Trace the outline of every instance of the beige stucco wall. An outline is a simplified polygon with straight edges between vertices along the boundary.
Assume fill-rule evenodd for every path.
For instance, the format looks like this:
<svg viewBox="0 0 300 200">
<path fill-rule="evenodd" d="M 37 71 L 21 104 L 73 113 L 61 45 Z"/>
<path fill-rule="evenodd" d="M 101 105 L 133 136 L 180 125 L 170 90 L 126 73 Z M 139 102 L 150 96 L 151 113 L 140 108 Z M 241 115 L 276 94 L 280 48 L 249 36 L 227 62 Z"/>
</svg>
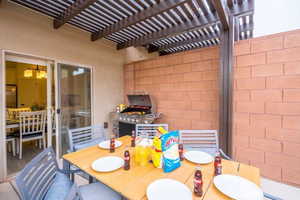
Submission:
<svg viewBox="0 0 300 200">
<path fill-rule="evenodd" d="M 143 47 L 130 47 L 125 49 L 125 62 L 126 64 L 134 62 L 139 61 L 145 60 L 158 57 L 158 52 L 148 53 L 148 51 Z"/>
<path fill-rule="evenodd" d="M 57 60 L 61 60 L 70 63 L 78 63 L 82 65 L 92 66 L 94 70 L 94 113 L 94 122 L 103 124 L 104 121 L 107 121 L 108 113 L 113 109 L 115 105 L 122 102 L 123 84 L 123 76 L 122 67 L 125 61 L 125 52 L 116 50 L 114 43 L 106 40 L 101 40 L 94 42 L 90 42 L 90 34 L 66 24 L 61 28 L 57 30 L 53 29 L 52 19 L 39 13 L 11 3 L 2 3 L 0 10 L 0 49 L 16 51 L 22 53 L 51 58 Z"/>
<path fill-rule="evenodd" d="M 53 29 L 53 19 L 40 13 L 34 11 L 12 3 L 7 3 L 7 0 L 0 0 L 0 50 L 8 50 L 28 55 L 33 55 L 46 58 L 50 58 L 57 61 L 65 61 L 65 63 L 73 63 L 93 67 L 94 103 L 94 124 L 103 124 L 103 122 L 108 121 L 108 113 L 114 109 L 116 104 L 123 102 L 123 67 L 124 63 L 149 58 L 158 54 L 149 54 L 142 48 L 131 48 L 119 51 L 116 50 L 116 44 L 104 39 L 93 42 L 90 41 L 90 34 L 75 27 L 66 24 L 58 30 Z M 4 170 L 0 165 L 0 180 L 3 178 Z M 0 83 L 3 82 L 1 73 L 2 66 L 0 66 Z M 5 145 L 4 141 L 0 139 L 0 147 Z M 0 163 L 4 163 L 5 158 L 0 157 Z M 0 94 L 1 98 L 0 105 L 1 106 L 4 95 Z M 0 148 L 0 155 L 3 155 L 3 148 Z M 6 131 L 2 128 L 1 132 Z M 2 109 L 0 112 L 4 112 Z"/>
</svg>

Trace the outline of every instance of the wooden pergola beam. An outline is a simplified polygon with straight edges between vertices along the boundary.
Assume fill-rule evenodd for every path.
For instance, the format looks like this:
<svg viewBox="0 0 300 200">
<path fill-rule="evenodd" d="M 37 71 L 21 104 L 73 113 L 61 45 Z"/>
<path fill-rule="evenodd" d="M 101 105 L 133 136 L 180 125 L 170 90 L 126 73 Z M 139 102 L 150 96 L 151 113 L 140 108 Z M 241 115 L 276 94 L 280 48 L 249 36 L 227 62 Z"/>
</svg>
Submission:
<svg viewBox="0 0 300 200">
<path fill-rule="evenodd" d="M 211 33 L 211 34 L 200 37 L 195 38 L 191 39 L 178 42 L 169 44 L 168 45 L 164 45 L 158 48 L 158 51 L 162 51 L 172 48 L 174 48 L 187 45 L 190 44 L 202 42 L 209 40 L 216 39 L 214 38 L 219 38 L 220 35 L 215 33 Z"/>
<path fill-rule="evenodd" d="M 66 9 L 57 19 L 54 19 L 53 25 L 55 29 L 57 29 L 59 28 L 69 21 L 85 9 L 96 2 L 98 0 L 76 0 L 73 4 Z"/>
<path fill-rule="evenodd" d="M 125 28 L 135 24 L 162 13 L 185 3 L 191 0 L 174 0 L 170 1 L 161 1 L 161 2 L 150 7 L 136 14 L 126 18 L 102 30 L 92 34 L 91 39 L 93 41 L 95 41 L 99 39 L 109 35 L 115 32 L 117 32 Z"/>
<path fill-rule="evenodd" d="M 219 0 L 212 0 L 212 1 L 220 19 L 222 26 L 224 30 L 228 30 L 229 28 L 229 14 L 228 7 L 222 3 L 225 1 Z"/>
<path fill-rule="evenodd" d="M 191 21 L 186 22 L 176 26 L 171 27 L 171 28 L 151 33 L 142 37 L 132 40 L 127 41 L 123 43 L 118 44 L 117 47 L 118 50 L 126 48 L 132 46 L 141 46 L 147 44 L 149 44 L 161 38 L 170 36 L 174 34 L 183 33 L 181 32 L 189 31 L 210 25 L 217 23 L 219 21 L 217 17 L 215 15 L 212 21 L 208 21 L 207 19 L 202 16 L 196 18 Z"/>
</svg>

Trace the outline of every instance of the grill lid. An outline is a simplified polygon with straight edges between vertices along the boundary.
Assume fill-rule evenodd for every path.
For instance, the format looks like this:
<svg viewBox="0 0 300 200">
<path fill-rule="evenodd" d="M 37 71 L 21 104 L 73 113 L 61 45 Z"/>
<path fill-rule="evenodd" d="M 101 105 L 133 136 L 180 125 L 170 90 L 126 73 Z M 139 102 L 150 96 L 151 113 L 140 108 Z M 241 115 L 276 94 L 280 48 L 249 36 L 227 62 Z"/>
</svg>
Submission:
<svg viewBox="0 0 300 200">
<path fill-rule="evenodd" d="M 129 106 L 141 106 L 150 107 L 150 108 L 152 107 L 151 100 L 149 95 L 127 95 L 128 100 L 129 104 Z"/>
<path fill-rule="evenodd" d="M 129 104 L 129 106 L 120 113 L 133 112 L 144 112 L 147 114 L 151 113 L 151 109 L 152 105 L 151 103 L 151 99 L 149 95 L 142 95 L 138 94 L 140 95 L 127 95 L 128 100 Z"/>
</svg>

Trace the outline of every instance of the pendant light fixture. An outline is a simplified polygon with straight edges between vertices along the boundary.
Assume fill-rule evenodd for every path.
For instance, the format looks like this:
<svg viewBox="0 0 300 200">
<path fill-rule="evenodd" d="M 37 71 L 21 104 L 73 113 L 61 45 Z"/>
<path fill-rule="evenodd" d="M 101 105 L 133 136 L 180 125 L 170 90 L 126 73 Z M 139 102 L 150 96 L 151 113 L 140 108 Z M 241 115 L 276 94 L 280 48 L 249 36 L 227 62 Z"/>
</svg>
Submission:
<svg viewBox="0 0 300 200">
<path fill-rule="evenodd" d="M 39 79 L 47 78 L 47 72 L 45 70 L 41 70 L 39 66 L 37 64 L 35 69 L 28 69 L 24 70 L 24 76 L 25 78 L 29 78 L 33 77 L 33 71 L 36 71 L 36 78 Z"/>
<path fill-rule="evenodd" d="M 27 70 L 24 70 L 24 76 L 25 78 L 29 78 L 33 76 L 33 70 L 29 69 L 25 69 Z"/>
</svg>

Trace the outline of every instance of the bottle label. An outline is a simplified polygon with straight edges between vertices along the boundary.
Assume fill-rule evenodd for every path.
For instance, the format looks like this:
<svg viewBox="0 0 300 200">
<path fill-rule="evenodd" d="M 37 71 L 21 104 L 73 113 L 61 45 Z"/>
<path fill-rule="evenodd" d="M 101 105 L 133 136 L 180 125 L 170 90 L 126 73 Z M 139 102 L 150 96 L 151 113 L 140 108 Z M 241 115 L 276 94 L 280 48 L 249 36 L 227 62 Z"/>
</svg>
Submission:
<svg viewBox="0 0 300 200">
<path fill-rule="evenodd" d="M 202 180 L 194 179 L 194 183 L 198 185 L 198 184 L 202 184 Z"/>
</svg>

